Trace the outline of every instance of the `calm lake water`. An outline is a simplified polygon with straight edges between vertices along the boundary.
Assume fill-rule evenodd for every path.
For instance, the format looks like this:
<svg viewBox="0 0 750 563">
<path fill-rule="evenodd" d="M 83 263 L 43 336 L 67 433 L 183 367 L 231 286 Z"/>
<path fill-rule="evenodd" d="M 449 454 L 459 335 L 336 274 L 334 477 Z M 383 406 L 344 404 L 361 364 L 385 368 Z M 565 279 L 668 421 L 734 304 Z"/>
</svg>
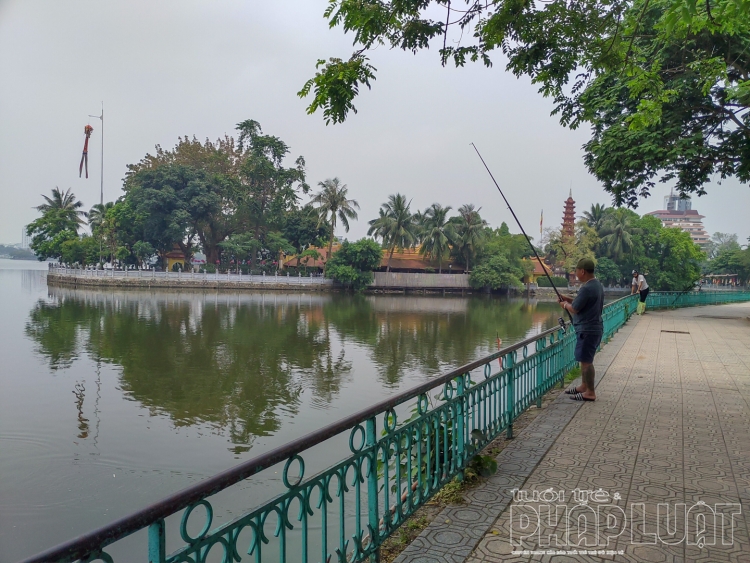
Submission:
<svg viewBox="0 0 750 563">
<path fill-rule="evenodd" d="M 127 514 L 173 492 L 496 349 L 496 334 L 506 345 L 554 325 L 560 309 L 553 303 L 486 297 L 359 296 L 285 293 L 154 292 L 47 288 L 45 264 L 0 259 L 0 562 L 16 561 Z M 278 476 L 269 475 L 243 482 L 243 502 L 229 497 L 214 522 L 218 523 L 268 497 L 278 486 Z M 333 462 L 331 450 L 316 453 L 319 466 Z"/>
</svg>

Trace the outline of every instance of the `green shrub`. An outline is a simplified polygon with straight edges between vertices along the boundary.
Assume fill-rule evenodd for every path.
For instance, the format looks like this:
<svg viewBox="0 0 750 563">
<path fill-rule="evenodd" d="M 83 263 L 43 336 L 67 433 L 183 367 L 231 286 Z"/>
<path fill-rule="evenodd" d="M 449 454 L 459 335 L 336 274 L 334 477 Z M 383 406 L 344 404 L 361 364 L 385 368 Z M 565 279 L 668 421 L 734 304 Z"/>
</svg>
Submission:
<svg viewBox="0 0 750 563">
<path fill-rule="evenodd" d="M 357 291 L 361 291 L 373 282 L 372 271 L 380 265 L 382 258 L 382 250 L 376 242 L 370 239 L 362 239 L 354 243 L 344 242 L 339 250 L 329 259 L 326 270 L 326 276 L 335 280 Z"/>
<path fill-rule="evenodd" d="M 557 276 L 552 276 L 552 279 L 556 287 L 568 287 L 568 282 L 566 278 Z M 548 278 L 545 276 L 537 278 L 537 283 L 539 287 L 552 287 Z"/>
</svg>

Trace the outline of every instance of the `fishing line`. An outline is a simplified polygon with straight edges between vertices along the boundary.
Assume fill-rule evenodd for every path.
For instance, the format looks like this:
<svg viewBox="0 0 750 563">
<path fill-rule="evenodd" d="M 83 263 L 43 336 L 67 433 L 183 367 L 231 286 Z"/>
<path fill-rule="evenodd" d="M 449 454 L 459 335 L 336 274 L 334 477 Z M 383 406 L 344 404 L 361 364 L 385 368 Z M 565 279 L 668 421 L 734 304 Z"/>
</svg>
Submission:
<svg viewBox="0 0 750 563">
<path fill-rule="evenodd" d="M 521 223 L 517 217 L 489 168 L 473 142 L 471 144 L 501 195 L 505 202 L 514 219 L 522 232 L 540 265 L 556 294 L 559 301 L 564 301 L 537 252 L 530 240 Z M 561 327 L 565 330 L 565 320 L 561 317 L 557 320 Z M 566 311 L 571 322 L 573 321 L 571 313 L 566 308 Z"/>
</svg>

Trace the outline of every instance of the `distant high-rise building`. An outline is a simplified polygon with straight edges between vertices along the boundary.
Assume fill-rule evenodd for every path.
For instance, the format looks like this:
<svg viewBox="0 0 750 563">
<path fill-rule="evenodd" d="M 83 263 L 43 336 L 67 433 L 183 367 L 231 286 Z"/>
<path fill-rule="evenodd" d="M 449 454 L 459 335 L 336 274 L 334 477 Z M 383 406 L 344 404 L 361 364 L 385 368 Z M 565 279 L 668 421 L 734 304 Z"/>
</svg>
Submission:
<svg viewBox="0 0 750 563">
<path fill-rule="evenodd" d="M 694 243 L 705 249 L 711 239 L 703 227 L 702 220 L 705 216 L 699 214 L 697 210 L 691 209 L 691 202 L 689 198 L 683 199 L 671 194 L 665 197 L 664 201 L 666 209 L 649 212 L 647 215 L 652 215 L 660 219 L 664 227 L 670 227 L 679 228 L 689 234 Z"/>
<path fill-rule="evenodd" d="M 670 195 L 664 197 L 664 209 L 671 211 L 686 211 L 692 209 L 691 199 L 689 197 L 684 199 L 679 196 L 675 196 L 672 192 Z"/>
<path fill-rule="evenodd" d="M 21 243 L 20 245 L 21 249 L 29 249 L 30 247 L 31 239 L 32 238 L 27 235 L 26 229 L 26 225 L 22 229 Z"/>
<path fill-rule="evenodd" d="M 562 238 L 573 237 L 575 233 L 575 202 L 572 197 L 572 188 L 565 203 L 562 227 Z"/>
</svg>

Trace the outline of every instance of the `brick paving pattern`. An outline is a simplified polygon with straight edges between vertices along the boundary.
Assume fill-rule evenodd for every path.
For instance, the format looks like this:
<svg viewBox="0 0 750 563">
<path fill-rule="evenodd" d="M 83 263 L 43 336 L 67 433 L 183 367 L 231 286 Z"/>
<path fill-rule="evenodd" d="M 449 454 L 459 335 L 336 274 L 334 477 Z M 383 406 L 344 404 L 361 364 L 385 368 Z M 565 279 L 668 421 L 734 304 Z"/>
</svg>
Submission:
<svg viewBox="0 0 750 563">
<path fill-rule="evenodd" d="M 447 508 L 396 561 L 475 563 L 505 561 L 586 562 L 590 561 L 665 562 L 750 562 L 750 334 L 750 304 L 736 304 L 647 313 L 630 321 L 597 356 L 597 402 L 580 405 L 561 395 L 498 456 L 499 472 L 468 494 L 465 505 Z M 529 496 L 550 489 L 564 492 L 563 502 L 514 502 L 512 489 L 521 489 Z M 572 496 L 572 491 L 600 491 L 600 497 L 582 505 Z M 554 506 L 548 515 L 544 507 L 562 504 L 556 520 Z M 714 519 L 708 508 L 713 507 L 722 513 Z M 694 517 L 696 511 L 706 514 L 705 521 Z M 587 520 L 592 526 L 577 527 Z"/>
</svg>

